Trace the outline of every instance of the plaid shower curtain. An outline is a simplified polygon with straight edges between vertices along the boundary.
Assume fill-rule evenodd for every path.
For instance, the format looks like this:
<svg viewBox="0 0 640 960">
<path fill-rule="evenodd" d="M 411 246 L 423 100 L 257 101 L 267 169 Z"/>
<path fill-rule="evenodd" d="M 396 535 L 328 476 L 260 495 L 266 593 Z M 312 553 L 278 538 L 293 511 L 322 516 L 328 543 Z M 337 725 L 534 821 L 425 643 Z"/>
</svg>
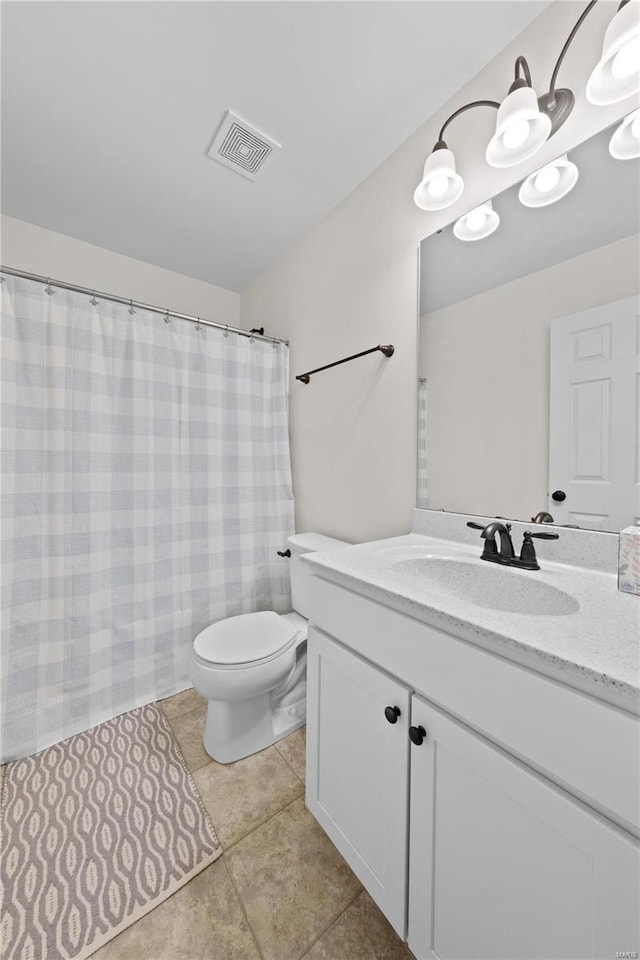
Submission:
<svg viewBox="0 0 640 960">
<path fill-rule="evenodd" d="M 289 609 L 288 568 L 276 554 L 294 525 L 287 419 L 288 351 L 286 345 L 254 340 L 174 319 L 166 324 L 162 315 L 54 288 L 50 294 L 41 283 L 7 276 L 2 281 L 2 465 L 2 597 L 0 762 L 25 756 L 130 709 L 174 693 L 189 684 L 189 658 L 193 637 L 211 621 L 257 609 Z"/>
</svg>

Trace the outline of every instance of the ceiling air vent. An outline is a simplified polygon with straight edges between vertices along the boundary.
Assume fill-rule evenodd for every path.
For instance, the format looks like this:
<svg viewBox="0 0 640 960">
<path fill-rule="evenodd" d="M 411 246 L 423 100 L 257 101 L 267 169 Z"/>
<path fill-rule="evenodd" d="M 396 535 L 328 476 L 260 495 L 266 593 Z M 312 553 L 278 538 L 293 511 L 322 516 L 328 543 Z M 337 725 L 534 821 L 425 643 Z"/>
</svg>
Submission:
<svg viewBox="0 0 640 960">
<path fill-rule="evenodd" d="M 263 169 L 275 152 L 281 149 L 281 145 L 229 110 L 225 115 L 208 152 L 208 156 L 245 177 L 251 180 L 255 180 L 257 173 Z"/>
</svg>

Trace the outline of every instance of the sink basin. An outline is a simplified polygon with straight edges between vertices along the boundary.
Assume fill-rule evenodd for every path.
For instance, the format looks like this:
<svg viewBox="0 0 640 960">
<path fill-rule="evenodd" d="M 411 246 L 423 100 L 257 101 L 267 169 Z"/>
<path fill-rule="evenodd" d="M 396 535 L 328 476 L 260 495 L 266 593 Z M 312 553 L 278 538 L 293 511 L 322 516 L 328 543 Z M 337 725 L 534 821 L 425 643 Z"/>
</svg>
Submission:
<svg viewBox="0 0 640 960">
<path fill-rule="evenodd" d="M 445 599 L 463 601 L 483 608 L 518 614 L 541 616 L 560 616 L 574 614 L 579 610 L 579 602 L 572 596 L 548 584 L 532 578 L 529 571 L 515 571 L 508 568 L 480 561 L 469 561 L 445 556 L 425 555 L 399 559 L 393 565 L 394 572 L 410 577 L 414 582 L 419 579 L 424 588 L 433 596 L 440 595 Z"/>
<path fill-rule="evenodd" d="M 409 560 L 438 560 L 455 561 L 465 558 L 465 547 L 458 547 L 454 544 L 443 546 L 416 544 L 403 544 L 395 546 L 382 548 L 377 553 L 392 567 L 397 567 L 399 562 Z"/>
</svg>

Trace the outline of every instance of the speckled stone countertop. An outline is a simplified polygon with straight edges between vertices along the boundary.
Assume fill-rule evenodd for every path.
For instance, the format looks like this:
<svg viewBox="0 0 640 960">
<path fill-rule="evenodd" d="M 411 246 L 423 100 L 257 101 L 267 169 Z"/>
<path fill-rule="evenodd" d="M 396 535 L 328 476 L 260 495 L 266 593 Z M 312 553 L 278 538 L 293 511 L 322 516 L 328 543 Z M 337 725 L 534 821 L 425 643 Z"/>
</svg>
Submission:
<svg viewBox="0 0 640 960">
<path fill-rule="evenodd" d="M 313 567 L 314 572 L 335 583 L 584 692 L 632 713 L 640 714 L 640 598 L 618 592 L 615 575 L 543 560 L 539 571 L 526 571 L 480 562 L 481 543 L 470 545 L 414 534 L 307 555 L 302 558 Z M 426 550 L 468 563 L 475 561 L 485 570 L 508 579 L 503 581 L 513 597 L 522 591 L 522 603 L 515 604 L 519 612 L 491 608 L 476 591 L 473 598 L 453 596 L 430 580 L 424 568 L 410 562 L 400 563 L 398 559 L 423 556 Z M 532 604 L 527 598 L 546 589 L 543 584 L 562 592 L 564 601 L 561 614 L 551 615 L 523 611 Z"/>
</svg>

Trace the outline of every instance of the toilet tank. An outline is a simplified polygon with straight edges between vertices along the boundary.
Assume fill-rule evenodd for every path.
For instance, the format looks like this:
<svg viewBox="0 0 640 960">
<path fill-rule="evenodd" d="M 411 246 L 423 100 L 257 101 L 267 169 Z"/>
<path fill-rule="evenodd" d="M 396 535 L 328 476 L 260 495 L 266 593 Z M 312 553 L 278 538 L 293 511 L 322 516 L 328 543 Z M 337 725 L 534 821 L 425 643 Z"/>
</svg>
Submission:
<svg viewBox="0 0 640 960">
<path fill-rule="evenodd" d="M 293 610 L 308 620 L 309 614 L 309 601 L 310 579 L 312 575 L 312 569 L 300 559 L 303 554 L 314 552 L 336 549 L 350 545 L 345 542 L 314 533 L 307 533 L 295 535 L 287 539 L 287 545 L 291 552 L 291 557 L 289 563 L 292 603 Z"/>
</svg>

